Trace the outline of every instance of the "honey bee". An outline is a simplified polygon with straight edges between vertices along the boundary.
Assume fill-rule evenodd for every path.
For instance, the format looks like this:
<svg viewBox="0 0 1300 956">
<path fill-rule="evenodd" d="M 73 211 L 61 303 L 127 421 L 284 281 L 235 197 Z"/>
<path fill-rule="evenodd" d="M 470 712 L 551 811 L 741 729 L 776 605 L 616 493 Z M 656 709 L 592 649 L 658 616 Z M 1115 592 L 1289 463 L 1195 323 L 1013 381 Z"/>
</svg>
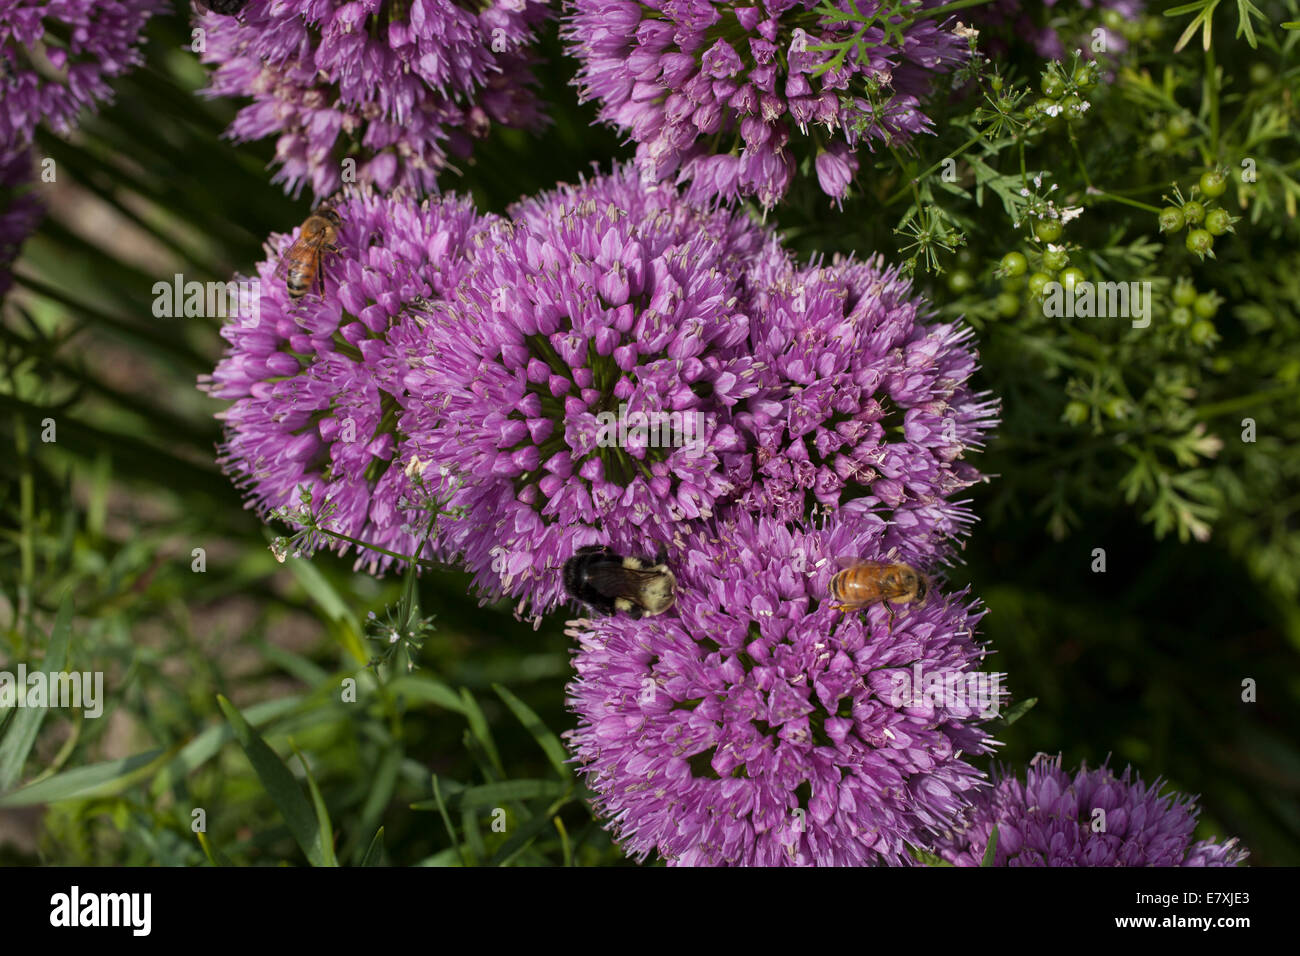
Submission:
<svg viewBox="0 0 1300 956">
<path fill-rule="evenodd" d="M 644 559 L 621 556 L 608 547 L 596 545 L 581 548 L 564 564 L 563 577 L 566 591 L 577 600 L 605 613 L 625 612 L 634 618 L 662 614 L 674 605 L 676 593 L 676 578 L 668 568 L 662 555 L 654 564 Z"/>
<path fill-rule="evenodd" d="M 330 207 L 323 207 L 311 215 L 301 226 L 299 236 L 282 256 L 275 273 L 276 278 L 284 278 L 289 296 L 296 301 L 319 286 L 323 299 L 323 260 L 325 252 L 340 253 L 337 245 L 338 231 L 341 221 L 337 213 Z"/>
<path fill-rule="evenodd" d="M 905 563 L 864 561 L 854 563 L 832 576 L 829 589 L 831 596 L 837 602 L 836 609 L 842 611 L 858 611 L 876 603 L 884 603 L 892 624 L 895 604 L 905 605 L 924 602 L 929 590 L 929 582 L 925 575 Z"/>
</svg>

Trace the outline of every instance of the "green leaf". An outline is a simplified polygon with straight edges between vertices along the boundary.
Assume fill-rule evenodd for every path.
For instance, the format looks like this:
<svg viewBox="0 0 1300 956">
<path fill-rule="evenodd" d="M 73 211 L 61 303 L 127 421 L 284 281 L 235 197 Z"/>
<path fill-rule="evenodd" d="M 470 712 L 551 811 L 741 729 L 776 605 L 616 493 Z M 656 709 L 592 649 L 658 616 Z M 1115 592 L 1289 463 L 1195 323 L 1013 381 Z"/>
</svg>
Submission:
<svg viewBox="0 0 1300 956">
<path fill-rule="evenodd" d="M 403 697 L 414 703 L 431 703 L 448 710 L 458 713 L 466 713 L 466 707 L 462 697 L 445 684 L 422 674 L 406 674 L 393 679 L 387 687 L 394 697 Z"/>
<path fill-rule="evenodd" d="M 567 780 L 571 777 L 571 771 L 566 762 L 566 752 L 558 737 L 547 727 L 536 713 L 506 688 L 498 684 L 493 684 L 494 689 L 537 742 L 560 777 Z"/>
<path fill-rule="evenodd" d="M 469 726 L 469 731 L 482 747 L 492 766 L 500 776 L 504 777 L 505 773 L 485 716 L 475 699 L 468 689 L 462 688 L 461 695 L 465 713 Z"/>
<path fill-rule="evenodd" d="M 1251 20 L 1252 17 L 1259 17 L 1263 22 L 1268 23 L 1267 17 L 1249 0 L 1237 0 L 1239 22 L 1236 36 L 1240 37 L 1244 35 L 1251 49 L 1257 49 L 1257 40 Z"/>
<path fill-rule="evenodd" d="M 465 837 L 465 842 L 469 852 L 471 863 L 477 865 L 486 858 L 486 848 L 474 809 L 468 806 L 464 806 L 461 813 L 462 827 Z"/>
<path fill-rule="evenodd" d="M 384 829 L 381 825 L 377 831 L 361 861 L 361 867 L 379 867 L 385 864 L 384 836 Z"/>
<path fill-rule="evenodd" d="M 981 867 L 992 867 L 994 864 L 999 835 L 997 826 L 995 824 L 991 830 L 989 840 L 981 862 Z"/>
<path fill-rule="evenodd" d="M 207 728 L 182 747 L 175 757 L 155 778 L 151 787 L 151 794 L 156 797 L 214 756 L 234 737 L 234 731 L 228 724 L 222 723 Z M 274 700 L 261 702 L 248 708 L 244 716 L 251 726 L 260 727 L 295 711 L 303 701 L 302 697 L 292 696 Z"/>
<path fill-rule="evenodd" d="M 913 858 L 924 865 L 938 867 L 951 867 L 954 865 L 935 854 L 917 847 L 913 847 L 909 846 L 908 849 Z"/>
<path fill-rule="evenodd" d="M 462 867 L 467 865 L 465 858 L 461 849 L 460 842 L 453 827 L 448 810 L 440 789 L 438 777 L 435 773 L 432 777 L 432 788 L 434 796 L 434 801 L 443 821 L 445 828 Z M 418 809 L 417 805 L 413 805 L 413 809 Z"/>
<path fill-rule="evenodd" d="M 493 866 L 504 866 L 526 849 L 528 845 L 552 825 L 552 817 L 548 814 L 539 814 L 516 828 L 514 833 L 496 850 L 489 864 Z"/>
<path fill-rule="evenodd" d="M 329 855 L 321 841 L 321 832 L 313 809 L 287 766 L 252 728 L 241 713 L 224 696 L 218 695 L 218 703 L 231 725 L 236 738 L 261 782 L 283 817 L 291 833 L 313 866 L 326 866 Z"/>
<path fill-rule="evenodd" d="M 49 803 L 70 799 L 104 795 L 131 784 L 136 778 L 149 776 L 156 771 L 156 766 L 171 758 L 176 751 L 172 750 L 155 750 L 125 758 L 89 765 L 64 772 L 0 797 L 0 809 Z"/>
<path fill-rule="evenodd" d="M 497 807 L 511 801 L 539 798 L 557 798 L 569 791 L 568 784 L 547 780 L 524 779 L 504 781 L 466 788 L 459 796 L 459 802 L 462 809 L 478 809 L 488 807 Z"/>
<path fill-rule="evenodd" d="M 207 836 L 205 832 L 198 832 L 196 836 L 205 855 L 211 864 L 218 867 L 229 867 L 234 865 L 220 850 L 213 846 Z"/>
<path fill-rule="evenodd" d="M 23 707 L 19 709 L 0 742 L 0 792 L 8 791 L 17 782 L 49 709 L 48 707 Z M 50 676 L 64 670 L 71 631 L 72 602 L 70 593 L 63 598 L 52 629 L 44 660 L 39 669 Z M 26 688 L 15 688 L 15 693 L 22 693 Z"/>
<path fill-rule="evenodd" d="M 1019 702 L 1011 707 L 1003 716 L 1004 725 L 1010 726 L 1022 717 L 1037 704 L 1039 698 L 1030 698 Z"/>
<path fill-rule="evenodd" d="M 338 863 L 333 846 L 333 829 L 325 803 L 305 758 L 291 740 L 290 745 L 303 767 L 316 816 L 320 844 L 323 849 L 325 865 L 337 867 Z"/>
<path fill-rule="evenodd" d="M 311 561 L 300 558 L 287 558 L 285 564 L 309 596 L 340 629 L 344 647 L 359 664 L 367 664 L 370 657 L 361 639 L 362 627 L 347 604 L 321 572 Z"/>
</svg>

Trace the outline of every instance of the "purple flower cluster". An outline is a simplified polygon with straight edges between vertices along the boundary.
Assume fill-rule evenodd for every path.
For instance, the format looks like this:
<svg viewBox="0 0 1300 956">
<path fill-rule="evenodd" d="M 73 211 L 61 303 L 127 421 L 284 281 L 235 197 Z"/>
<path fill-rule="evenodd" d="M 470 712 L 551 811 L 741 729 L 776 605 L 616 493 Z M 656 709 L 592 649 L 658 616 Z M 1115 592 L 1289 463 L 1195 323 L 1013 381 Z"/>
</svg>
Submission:
<svg viewBox="0 0 1300 956">
<path fill-rule="evenodd" d="M 802 159 L 812 160 L 821 189 L 838 202 L 858 169 L 859 146 L 903 141 L 931 127 L 919 104 L 937 76 L 961 63 L 968 54 L 968 43 L 952 31 L 953 22 L 914 16 L 927 2 L 904 18 L 876 0 L 830 0 L 843 19 L 828 18 L 820 0 L 767 0 L 753 4 L 700 0 L 568 0 L 562 30 L 570 51 L 582 64 L 577 80 L 583 99 L 599 101 L 601 119 L 627 132 L 637 144 L 637 159 L 646 178 L 690 182 L 688 198 L 754 196 L 768 209 L 785 194 Z"/>
<path fill-rule="evenodd" d="M 24 240 L 32 233 L 43 214 L 43 207 L 31 190 L 32 180 L 33 156 L 29 150 L 6 156 L 0 155 L 0 298 L 8 291 L 12 280 L 10 269 Z"/>
<path fill-rule="evenodd" d="M 296 506 L 305 487 L 321 527 L 349 538 L 373 571 L 414 550 L 422 505 L 440 503 L 433 556 L 465 565 L 486 598 L 510 596 L 540 615 L 567 601 L 561 568 L 581 547 L 597 543 L 628 555 L 666 554 L 680 585 L 670 613 L 636 621 L 621 615 L 583 624 L 571 704 L 580 719 L 571 741 L 602 809 L 631 853 L 699 864 L 905 862 L 951 822 L 981 777 L 961 756 L 987 752 L 986 709 L 961 701 L 893 700 L 894 677 L 909 669 L 976 675 L 984 652 L 972 636 L 979 613 L 964 595 L 932 596 L 893 619 L 880 604 L 850 614 L 832 607 L 828 586 L 840 559 L 937 561 L 966 516 L 946 498 L 978 477 L 961 455 L 978 444 L 995 408 L 965 386 L 976 362 L 966 337 L 952 326 L 930 325 L 905 281 L 876 261 L 796 266 L 770 231 L 735 211 L 693 204 L 667 183 L 645 184 L 630 166 L 522 201 L 503 218 L 480 217 L 460 199 L 425 205 L 364 193 L 339 203 L 339 253 L 326 255 L 324 297 L 293 301 L 274 270 L 291 237 L 273 237 L 258 307 L 227 325 L 228 353 L 204 387 L 229 401 L 223 462 L 261 511 Z M 339 541 L 305 538 L 304 550 Z"/>
<path fill-rule="evenodd" d="M 912 669 L 966 676 L 977 673 L 985 651 L 971 636 L 979 612 L 962 594 L 927 602 L 889 621 L 879 605 L 867 615 L 840 613 L 826 598 L 835 555 L 879 553 L 882 529 L 839 525 L 808 529 L 738 513 L 688 536 L 676 553 L 680 590 L 675 614 L 634 621 L 622 616 L 573 623 L 570 630 L 579 642 L 569 700 L 580 724 L 567 735 L 599 809 L 626 850 L 641 859 L 653 850 L 675 865 L 858 865 L 911 863 L 908 846 L 929 846 L 963 807 L 983 776 L 963 758 L 988 753 L 994 742 L 981 727 L 981 712 L 964 700 L 931 702 L 892 699 L 899 675 Z"/>
<path fill-rule="evenodd" d="M 1237 866 L 1248 854 L 1233 838 L 1221 844 L 1211 839 L 1192 843 L 1198 810 L 1193 799 L 1177 793 L 1161 795 L 1162 781 L 1146 786 L 1128 767 L 1119 778 L 1105 765 L 1092 771 L 1083 766 L 1072 776 L 1061 768 L 1061 759 L 1041 755 L 1027 768 L 1024 781 L 1013 775 L 1002 775 L 992 787 L 975 796 L 973 807 L 964 813 L 957 828 L 938 842 L 940 857 L 959 866 L 980 866 L 994 826 L 998 829 L 994 866 Z"/>
<path fill-rule="evenodd" d="M 81 110 L 111 99 L 109 80 L 133 69 L 142 60 L 138 48 L 143 30 L 150 17 L 170 8 L 166 0 L 0 0 L 0 158 L 7 158 L 31 145 L 36 126 L 42 122 L 61 135 L 69 135 Z"/>
<path fill-rule="evenodd" d="M 203 386 L 213 397 L 234 402 L 220 414 L 227 432 L 220 463 L 249 494 L 249 504 L 264 514 L 276 508 L 298 509 L 301 488 L 309 490 L 312 509 L 329 513 L 324 525 L 334 531 L 401 554 L 415 554 L 424 519 L 407 470 L 412 462 L 398 421 L 411 400 L 403 385 L 411 358 L 406 349 L 421 337 L 408 306 L 413 300 L 446 297 L 456 289 L 468 266 L 467 251 L 475 231 L 484 225 L 467 201 L 450 196 L 420 204 L 410 198 L 380 197 L 366 190 L 338 203 L 340 253 L 323 256 L 323 297 L 311 295 L 293 302 L 275 268 L 295 236 L 271 236 L 268 258 L 257 267 L 258 298 L 222 329 L 230 349 Z M 377 570 L 388 565 L 387 556 L 362 548 L 358 560 Z M 347 550 L 346 542 L 307 541 L 309 548 L 325 544 Z"/>
<path fill-rule="evenodd" d="M 728 476 L 746 448 L 732 421 L 735 409 L 758 388 L 760 368 L 747 351 L 751 320 L 742 282 L 748 260 L 765 249 L 765 233 L 734 212 L 695 209 L 667 185 L 642 186 L 628 168 L 531 199 L 512 209 L 512 218 L 489 231 L 454 299 L 439 303 L 427 319 L 428 351 L 406 379 L 406 390 L 422 403 L 409 426 L 419 455 L 447 468 L 458 486 L 450 492 L 450 506 L 465 511 L 447 542 L 487 593 L 517 596 L 542 613 L 565 601 L 560 568 L 579 547 L 599 542 L 631 554 L 663 548 L 738 490 Z M 661 415 L 674 431 L 653 442 L 648 431 L 620 439 L 610 420 L 639 413 Z"/>
<path fill-rule="evenodd" d="M 884 546 L 917 563 L 931 563 L 973 518 L 952 496 L 980 479 L 978 471 L 962 459 L 967 450 L 982 447 L 982 437 L 995 422 L 996 402 L 967 385 L 977 365 L 969 347 L 970 329 L 953 324 L 927 324 L 924 303 L 913 296 L 908 279 L 876 258 L 863 263 L 850 259 L 802 267 L 773 253 L 752 280 L 756 309 L 766 320 L 752 335 L 752 356 L 766 369 L 762 388 L 737 418 L 743 432 L 752 440 L 754 473 L 745 477 L 744 504 L 789 520 L 807 520 L 815 510 L 838 509 L 842 520 L 890 518 Z"/>
<path fill-rule="evenodd" d="M 242 142 L 275 135 L 277 176 L 295 196 L 307 184 L 319 197 L 332 194 L 347 182 L 369 183 L 384 191 L 399 184 L 423 191 L 435 190 L 437 175 L 457 156 L 467 156 L 474 140 L 486 136 L 494 123 L 531 129 L 543 121 L 530 86 L 533 31 L 549 14 L 544 0 L 493 0 L 471 5 L 442 0 L 251 0 L 236 17 L 206 13 L 199 20 L 207 35 L 204 62 L 216 64 L 209 90 L 212 95 L 253 99 L 234 119 L 228 135 Z"/>
<path fill-rule="evenodd" d="M 296 507 L 305 490 L 313 516 L 301 548 L 352 547 L 375 574 L 416 551 L 437 501 L 434 545 L 420 556 L 464 565 L 486 600 L 509 596 L 539 615 L 566 602 L 563 566 L 583 546 L 602 545 L 627 556 L 664 556 L 676 579 L 675 604 L 638 620 L 622 614 L 571 623 L 577 676 L 567 690 L 578 724 L 567 737 L 601 814 L 629 854 L 688 865 L 910 864 L 915 848 L 976 856 L 994 821 L 1007 832 L 1001 852 L 1055 859 L 1081 841 L 1083 858 L 1164 859 L 1191 828 L 1185 808 L 1120 784 L 1077 783 L 1068 808 L 1046 778 L 998 784 L 990 811 L 970 759 L 993 749 L 985 725 L 1001 704 L 1000 675 L 981 671 L 988 650 L 976 640 L 977 603 L 932 581 L 924 599 L 839 608 L 830 581 L 846 562 L 903 561 L 933 573 L 972 516 L 952 498 L 981 477 L 964 456 L 982 443 L 998 408 L 968 385 L 977 364 L 967 331 L 932 319 L 900 273 L 877 260 L 796 264 L 771 231 L 732 209 L 689 202 L 669 183 L 644 183 L 631 165 L 519 202 L 504 217 L 480 216 L 465 199 L 425 202 L 363 190 L 338 202 L 338 251 L 325 254 L 323 296 L 292 300 L 275 269 L 293 236 L 274 237 L 258 273 L 261 295 L 224 330 L 231 347 L 204 388 L 229 401 L 222 462 L 261 512 Z M 1109 810 L 1108 839 L 1077 831 L 1084 804 Z M 1199 844 L 1185 858 L 1213 862 L 1217 851 Z"/>
<path fill-rule="evenodd" d="M 733 212 L 694 206 L 668 184 L 642 184 L 626 166 L 609 175 L 528 199 L 482 235 L 482 245 L 455 296 L 436 303 L 421 319 L 404 392 L 417 398 L 401 424 L 415 454 L 448 471 L 441 490 L 464 518 L 445 528 L 444 542 L 490 596 L 509 595 L 542 614 L 566 600 L 560 568 L 582 545 L 603 544 L 625 554 L 654 555 L 727 505 L 755 510 L 785 521 L 808 521 L 817 512 L 835 512 L 854 525 L 886 528 L 880 552 L 932 565 L 971 517 L 951 496 L 979 478 L 963 458 L 993 422 L 994 404 L 965 385 L 975 366 L 967 334 L 950 325 L 927 326 L 905 280 L 875 261 L 798 269 L 766 231 Z M 641 416 L 663 434 L 633 427 L 616 434 L 612 424 Z"/>
</svg>

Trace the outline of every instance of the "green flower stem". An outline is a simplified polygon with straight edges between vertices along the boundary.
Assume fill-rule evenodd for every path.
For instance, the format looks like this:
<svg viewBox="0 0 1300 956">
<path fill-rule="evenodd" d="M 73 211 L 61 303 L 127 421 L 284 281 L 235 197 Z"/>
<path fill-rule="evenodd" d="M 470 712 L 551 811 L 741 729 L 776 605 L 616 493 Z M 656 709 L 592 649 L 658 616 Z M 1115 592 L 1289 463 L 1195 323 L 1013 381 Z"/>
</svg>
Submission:
<svg viewBox="0 0 1300 956">
<path fill-rule="evenodd" d="M 1113 201 L 1117 202 L 1148 211 L 1157 215 L 1161 212 L 1160 208 L 1147 203 L 1140 202 L 1120 195 L 1102 190 L 1098 190 L 1088 195 L 1099 201 Z"/>
</svg>

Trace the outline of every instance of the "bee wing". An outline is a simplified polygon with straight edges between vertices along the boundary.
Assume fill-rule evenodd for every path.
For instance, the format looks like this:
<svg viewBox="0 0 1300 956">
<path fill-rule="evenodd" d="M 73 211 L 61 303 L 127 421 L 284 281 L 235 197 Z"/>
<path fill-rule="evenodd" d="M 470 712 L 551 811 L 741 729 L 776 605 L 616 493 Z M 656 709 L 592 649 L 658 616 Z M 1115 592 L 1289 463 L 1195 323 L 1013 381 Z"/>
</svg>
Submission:
<svg viewBox="0 0 1300 956">
<path fill-rule="evenodd" d="M 613 565 L 599 565 L 588 570 L 588 581 L 598 592 L 609 597 L 625 597 L 630 599 L 636 597 L 639 589 L 639 577 L 644 576 L 653 576 L 653 572 L 644 572 Z"/>
<path fill-rule="evenodd" d="M 316 268 L 313 275 L 309 293 L 317 295 L 320 299 L 325 300 L 325 271 L 326 267 L 325 260 L 326 256 L 324 250 L 319 248 L 315 250 L 316 260 Z"/>
<path fill-rule="evenodd" d="M 292 251 L 294 251 L 300 240 L 294 239 L 283 246 L 280 252 L 279 258 L 273 276 L 276 280 L 283 281 L 287 279 L 287 274 Z"/>
</svg>

